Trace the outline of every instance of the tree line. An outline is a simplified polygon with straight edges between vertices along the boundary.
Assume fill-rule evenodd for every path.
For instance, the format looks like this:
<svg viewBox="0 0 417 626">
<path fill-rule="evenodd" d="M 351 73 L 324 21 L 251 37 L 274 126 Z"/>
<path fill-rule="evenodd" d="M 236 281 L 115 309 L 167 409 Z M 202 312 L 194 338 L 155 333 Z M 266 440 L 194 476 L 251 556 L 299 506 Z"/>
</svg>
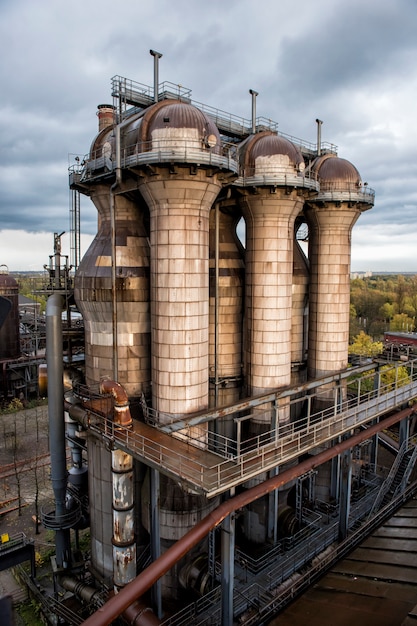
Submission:
<svg viewBox="0 0 417 626">
<path fill-rule="evenodd" d="M 414 332 L 417 324 L 417 275 L 377 275 L 369 277 L 351 279 L 350 330 L 350 337 L 351 341 L 362 331 L 377 341 L 383 338 L 383 334 L 387 331 Z"/>
</svg>

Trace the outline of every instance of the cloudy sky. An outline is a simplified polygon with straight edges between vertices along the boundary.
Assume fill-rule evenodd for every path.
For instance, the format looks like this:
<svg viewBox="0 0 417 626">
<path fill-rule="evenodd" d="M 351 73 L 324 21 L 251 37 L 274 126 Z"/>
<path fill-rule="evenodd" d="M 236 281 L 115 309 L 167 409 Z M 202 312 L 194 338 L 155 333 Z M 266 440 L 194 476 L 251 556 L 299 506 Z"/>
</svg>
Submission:
<svg viewBox="0 0 417 626">
<path fill-rule="evenodd" d="M 159 82 L 169 81 L 192 89 L 192 99 L 249 119 L 251 114 L 250 88 L 259 92 L 256 114 L 277 121 L 282 132 L 316 143 L 316 118 L 323 120 L 322 140 L 338 145 L 338 155 L 354 163 L 364 179 L 376 192 L 375 208 L 362 215 L 353 232 L 352 270 L 417 271 L 417 140 L 417 0 L 156 0 L 127 0 L 117 3 L 106 0 L 85 0 L 81 4 L 58 0 L 0 0 L 0 39 L 2 43 L 0 122 L 0 259 L 11 271 L 43 268 L 53 250 L 53 233 L 66 231 L 62 238 L 63 254 L 70 254 L 68 168 L 75 154 L 86 154 L 97 129 L 96 106 L 111 101 L 111 77 L 119 75 L 153 86 L 153 59 L 148 52 L 152 48 L 163 53 L 159 68 Z M 96 212 L 89 199 L 81 198 L 82 254 L 87 248 L 96 228 Z"/>
</svg>

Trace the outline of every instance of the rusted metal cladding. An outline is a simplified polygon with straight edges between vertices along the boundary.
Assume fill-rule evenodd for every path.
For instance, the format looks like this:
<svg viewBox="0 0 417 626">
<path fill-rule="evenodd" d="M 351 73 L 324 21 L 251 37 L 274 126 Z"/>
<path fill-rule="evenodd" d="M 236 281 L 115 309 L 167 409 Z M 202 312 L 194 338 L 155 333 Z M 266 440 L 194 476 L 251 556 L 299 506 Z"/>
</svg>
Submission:
<svg viewBox="0 0 417 626">
<path fill-rule="evenodd" d="M 318 173 L 320 184 L 320 193 L 336 191 L 334 192 L 340 192 L 357 191 L 362 183 L 360 174 L 354 165 L 345 159 L 331 155 L 326 155 L 317 159 L 314 165 L 314 171 Z"/>
<path fill-rule="evenodd" d="M 114 570 L 114 586 L 121 588 L 136 577 L 136 550 L 134 545 L 130 545 L 128 546 L 113 546 L 113 555 L 115 567 Z"/>
<path fill-rule="evenodd" d="M 292 306 L 291 341 L 291 358 L 293 374 L 291 383 L 295 384 L 302 382 L 301 373 L 306 363 L 307 343 L 308 315 L 308 301 L 309 275 L 308 262 L 304 253 L 296 239 L 294 239 L 293 258 Z"/>
<path fill-rule="evenodd" d="M 150 315 L 149 292 L 149 247 L 140 205 L 118 194 L 115 198 L 116 240 L 116 298 L 118 382 L 123 385 L 130 398 L 150 391 Z M 83 258 L 75 278 L 75 299 L 84 319 L 85 332 L 86 382 L 93 385 L 104 376 L 114 378 L 113 348 L 112 257 L 110 211 L 110 191 L 108 186 L 98 185 L 91 190 L 91 197 L 98 210 L 100 228 L 88 251 Z"/>
<path fill-rule="evenodd" d="M 168 101 L 159 101 L 145 112 L 140 129 L 140 136 L 143 151 L 168 150 L 181 152 L 186 151 L 195 156 L 195 162 L 199 163 L 198 156 L 208 148 L 212 154 L 221 154 L 221 144 L 219 132 L 216 126 L 204 113 L 193 106 L 179 101 Z"/>
<path fill-rule="evenodd" d="M 133 457 L 122 450 L 114 449 L 112 453 L 112 498 L 113 534 L 112 538 L 113 550 L 113 581 L 116 588 L 128 584 L 136 574 L 136 568 L 135 516 L 134 511 L 134 484 Z"/>
<path fill-rule="evenodd" d="M 223 406 L 237 401 L 240 397 L 242 384 L 243 336 L 243 319 L 244 251 L 236 233 L 236 227 L 241 215 L 235 203 L 229 202 L 218 208 L 213 208 L 210 214 L 210 293 L 210 325 L 209 329 L 210 351 L 209 359 L 210 375 L 210 406 Z M 216 234 L 218 230 L 218 267 L 216 273 Z M 216 211 L 218 211 L 218 225 L 216 230 Z M 216 275 L 219 279 L 216 289 Z"/>
<path fill-rule="evenodd" d="M 98 107 L 97 113 L 99 124 L 99 132 L 113 125 L 115 121 L 115 108 L 113 105 L 105 104 L 99 104 Z"/>
<path fill-rule="evenodd" d="M 299 172 L 304 171 L 304 160 L 299 150 L 288 140 L 269 131 L 265 131 L 252 136 L 242 143 L 239 153 L 240 157 L 241 175 L 247 178 L 258 177 L 275 177 L 279 178 L 287 176 L 297 176 Z"/>
<path fill-rule="evenodd" d="M 20 343 L 19 320 L 19 287 L 17 282 L 9 273 L 5 266 L 0 266 L 0 295 L 10 301 L 11 307 L 0 330 L 0 359 L 13 359 L 20 356 Z"/>
<path fill-rule="evenodd" d="M 132 509 L 119 511 L 120 510 L 113 509 L 113 546 L 127 546 L 134 543 L 134 510 L 132 506 Z M 124 582 L 127 584 L 128 580 Z"/>
<path fill-rule="evenodd" d="M 88 481 L 90 508 L 91 561 L 92 570 L 99 578 L 103 578 L 109 587 L 113 584 L 113 548 L 111 540 L 113 533 L 112 498 L 111 454 L 102 441 L 89 431 L 87 436 L 89 477 Z"/>
<path fill-rule="evenodd" d="M 133 470 L 133 457 L 127 453 L 122 450 L 117 449 L 112 452 L 112 470 L 115 472 L 127 472 Z"/>
<path fill-rule="evenodd" d="M 126 472 L 120 473 L 113 472 L 112 480 L 113 490 L 113 506 L 119 510 L 125 509 L 133 505 L 133 471 Z"/>
</svg>

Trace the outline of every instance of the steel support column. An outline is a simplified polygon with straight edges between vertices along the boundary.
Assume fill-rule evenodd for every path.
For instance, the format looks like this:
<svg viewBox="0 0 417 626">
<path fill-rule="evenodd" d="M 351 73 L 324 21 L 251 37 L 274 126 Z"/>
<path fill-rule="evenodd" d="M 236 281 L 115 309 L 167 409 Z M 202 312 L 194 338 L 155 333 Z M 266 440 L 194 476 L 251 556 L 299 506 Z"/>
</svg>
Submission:
<svg viewBox="0 0 417 626">
<path fill-rule="evenodd" d="M 151 553 L 152 561 L 154 561 L 161 556 L 160 540 L 160 476 L 158 470 L 151 468 L 149 469 L 150 479 L 150 505 Z M 158 618 L 161 619 L 162 615 L 162 604 L 161 583 L 161 579 L 158 579 L 154 584 L 152 588 L 152 601 L 154 610 Z"/>
<path fill-rule="evenodd" d="M 331 460 L 331 466 L 330 489 L 330 494 L 331 498 L 337 502 L 339 500 L 340 490 L 340 456 L 338 455 Z M 334 441 L 334 443 L 339 443 L 340 438 Z"/>
<path fill-rule="evenodd" d="M 408 418 L 404 418 L 399 424 L 399 446 L 400 448 L 404 441 L 408 441 L 410 436 L 410 419 Z"/>
<path fill-rule="evenodd" d="M 348 530 L 348 522 L 350 510 L 351 479 L 352 473 L 352 448 L 344 451 L 340 456 L 340 467 L 341 471 L 340 480 L 340 497 L 339 520 L 339 539 L 343 540 L 346 538 Z"/>
<path fill-rule="evenodd" d="M 232 511 L 224 520 L 222 524 L 221 541 L 221 571 L 222 603 L 221 607 L 222 613 L 222 618 L 221 620 L 222 626 L 233 626 L 233 603 L 234 581 L 235 540 L 235 515 Z M 231 490 L 231 498 L 234 494 L 234 490 Z"/>
</svg>

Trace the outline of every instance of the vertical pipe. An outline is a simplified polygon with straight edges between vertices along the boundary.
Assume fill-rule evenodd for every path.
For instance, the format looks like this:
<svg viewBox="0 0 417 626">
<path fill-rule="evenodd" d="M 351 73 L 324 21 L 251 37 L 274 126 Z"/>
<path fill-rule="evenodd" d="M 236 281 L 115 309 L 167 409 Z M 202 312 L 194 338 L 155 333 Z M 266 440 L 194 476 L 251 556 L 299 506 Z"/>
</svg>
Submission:
<svg viewBox="0 0 417 626">
<path fill-rule="evenodd" d="M 341 472 L 340 491 L 339 536 L 339 540 L 342 541 L 347 537 L 350 508 L 351 479 L 352 473 L 352 448 L 344 451 L 340 454 L 341 462 Z"/>
<path fill-rule="evenodd" d="M 154 103 L 158 102 L 159 80 L 159 59 L 163 56 L 162 54 L 151 49 L 150 53 L 154 58 Z"/>
<path fill-rule="evenodd" d="M 214 348 L 215 356 L 214 360 L 215 368 L 215 406 L 218 407 L 218 386 L 219 382 L 218 377 L 218 363 L 219 341 L 219 211 L 220 213 L 219 203 L 216 203 L 215 210 L 215 330 L 214 328 L 215 336 L 215 344 Z"/>
<path fill-rule="evenodd" d="M 113 535 L 112 539 L 113 549 L 113 573 L 114 587 L 115 593 L 136 577 L 136 548 L 134 530 L 133 465 L 133 457 L 122 450 L 114 449 L 111 456 L 112 478 L 112 488 L 113 492 L 112 503 Z"/>
<path fill-rule="evenodd" d="M 113 340 L 112 344 L 113 370 L 113 379 L 118 380 L 118 349 L 117 326 L 117 305 L 116 282 L 116 230 L 115 203 L 114 190 L 117 183 L 111 187 L 110 194 L 110 217 L 111 239 L 111 288 L 112 310 L 112 330 Z"/>
<path fill-rule="evenodd" d="M 275 544 L 278 539 L 278 523 L 277 525 L 278 517 L 279 490 L 278 489 L 271 491 L 268 495 L 268 529 L 267 533 L 268 539 L 271 539 Z M 268 473 L 271 478 L 279 473 L 279 467 L 275 467 Z"/>
<path fill-rule="evenodd" d="M 151 549 L 152 562 L 159 558 L 161 554 L 160 541 L 160 476 L 158 470 L 150 468 L 150 503 Z M 160 579 L 154 583 L 152 590 L 153 605 L 156 614 L 161 620 L 162 616 L 162 606 L 161 583 Z"/>
<path fill-rule="evenodd" d="M 317 156 L 320 156 L 321 154 L 321 127 L 323 123 L 323 121 L 319 119 L 316 119 L 317 127 Z"/>
<path fill-rule="evenodd" d="M 399 446 L 400 448 L 402 444 L 409 439 L 410 435 L 410 421 L 409 419 L 405 419 L 400 422 L 399 427 Z"/>
<path fill-rule="evenodd" d="M 223 626 L 233 626 L 233 594 L 234 588 L 235 532 L 235 518 L 234 513 L 230 513 L 224 520 L 222 525 L 221 546 L 221 565 L 222 569 L 221 573 L 222 597 L 222 606 L 221 604 L 222 617 L 221 622 Z M 234 497 L 234 489 L 230 489 L 230 496 Z"/>
<path fill-rule="evenodd" d="M 252 134 L 256 134 L 256 97 L 260 94 L 254 90 L 250 89 L 249 92 L 251 94 L 252 98 Z"/>
<path fill-rule="evenodd" d="M 55 517 L 57 522 L 64 517 L 67 512 L 65 501 L 67 482 L 67 475 L 65 441 L 65 430 L 63 396 L 64 396 L 63 375 L 62 330 L 62 320 L 61 316 L 64 303 L 63 297 L 56 292 L 48 298 L 46 310 L 46 343 L 47 347 L 46 356 L 48 375 L 48 400 L 49 432 L 51 467 L 51 478 L 55 501 Z M 56 561 L 59 568 L 67 568 L 70 563 L 70 529 L 58 528 L 55 535 L 56 549 Z"/>
<path fill-rule="evenodd" d="M 113 532 L 112 536 L 113 570 L 114 591 L 117 592 L 131 581 L 136 576 L 136 547 L 134 529 L 134 479 L 133 456 L 120 449 L 113 449 L 111 455 L 112 489 L 112 510 Z M 109 394 L 114 398 L 113 416 L 114 428 L 120 425 L 128 428 L 133 424 L 126 391 L 119 383 L 103 378 L 100 383 L 100 392 Z"/>
<path fill-rule="evenodd" d="M 117 316 L 116 270 L 117 259 L 116 250 L 116 237 L 115 192 L 121 181 L 121 154 L 120 131 L 120 125 L 115 125 L 115 132 L 116 168 L 116 180 L 110 189 L 110 219 L 111 241 L 111 282 L 112 304 L 112 326 L 113 342 L 112 346 L 113 352 L 113 379 L 117 382 L 119 369 L 118 360 L 118 344 L 117 327 L 118 323 Z"/>
</svg>

